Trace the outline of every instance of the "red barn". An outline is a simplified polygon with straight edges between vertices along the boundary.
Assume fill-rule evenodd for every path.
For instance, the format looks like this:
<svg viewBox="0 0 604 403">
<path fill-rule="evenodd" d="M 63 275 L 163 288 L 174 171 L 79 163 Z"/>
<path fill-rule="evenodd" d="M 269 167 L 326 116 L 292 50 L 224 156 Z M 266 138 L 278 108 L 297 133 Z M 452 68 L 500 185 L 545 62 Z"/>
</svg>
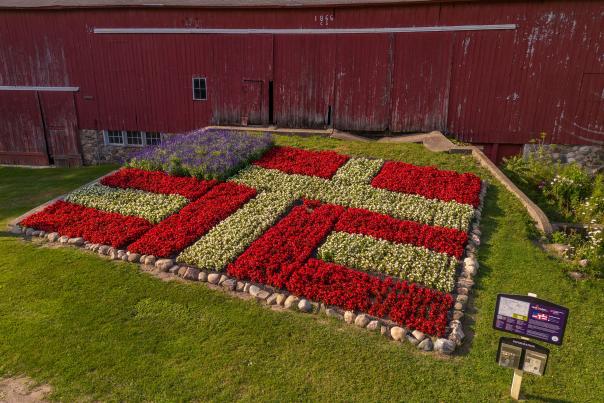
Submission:
<svg viewBox="0 0 604 403">
<path fill-rule="evenodd" d="M 130 148 L 160 142 L 160 133 L 174 133 L 212 124 L 237 125 L 241 124 L 304 128 L 332 128 L 366 134 L 395 133 L 441 130 L 469 143 L 482 144 L 493 159 L 517 150 L 544 131 L 550 143 L 604 145 L 604 1 L 475 1 L 267 0 L 0 0 L 0 163 L 76 165 L 106 159 Z"/>
</svg>

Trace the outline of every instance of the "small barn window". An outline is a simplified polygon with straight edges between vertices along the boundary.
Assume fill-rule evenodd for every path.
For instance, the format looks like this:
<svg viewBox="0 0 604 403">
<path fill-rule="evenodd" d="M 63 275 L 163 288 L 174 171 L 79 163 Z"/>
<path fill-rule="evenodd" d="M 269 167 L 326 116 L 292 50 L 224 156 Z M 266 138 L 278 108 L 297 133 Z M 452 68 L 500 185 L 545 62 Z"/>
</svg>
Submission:
<svg viewBox="0 0 604 403">
<path fill-rule="evenodd" d="M 193 100 L 205 100 L 207 99 L 207 95 L 206 78 L 200 77 L 193 77 L 192 85 L 193 87 Z"/>
<path fill-rule="evenodd" d="M 123 135 L 121 131 L 116 131 L 110 130 L 106 132 L 106 140 L 107 144 L 120 145 L 124 144 L 124 142 Z"/>
<path fill-rule="evenodd" d="M 157 145 L 161 144 L 161 137 L 159 132 L 147 132 L 145 133 L 146 139 L 146 144 L 149 145 Z"/>
<path fill-rule="evenodd" d="M 136 131 L 126 131 L 127 144 L 130 145 L 143 145 L 143 141 L 142 132 Z"/>
</svg>

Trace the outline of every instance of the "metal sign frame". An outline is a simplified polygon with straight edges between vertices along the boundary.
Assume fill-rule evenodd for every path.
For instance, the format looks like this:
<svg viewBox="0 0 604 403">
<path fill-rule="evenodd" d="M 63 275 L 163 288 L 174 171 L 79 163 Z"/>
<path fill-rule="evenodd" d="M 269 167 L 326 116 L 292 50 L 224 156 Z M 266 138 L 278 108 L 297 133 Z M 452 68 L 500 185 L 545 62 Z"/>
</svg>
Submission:
<svg viewBox="0 0 604 403">
<path fill-rule="evenodd" d="M 546 370 L 549 359 L 549 354 L 550 350 L 546 348 L 528 341 L 516 338 L 500 337 L 497 353 L 496 361 L 500 366 L 517 370 L 519 370 L 540 376 L 544 375 Z M 504 366 L 500 364 L 502 349 L 504 345 L 512 346 L 521 350 L 520 355 L 518 358 L 518 363 L 516 367 L 510 366 Z M 532 352 L 538 355 L 545 355 L 545 360 L 543 370 L 541 374 L 526 370 L 525 366 L 527 355 L 527 351 L 530 356 Z"/>
</svg>

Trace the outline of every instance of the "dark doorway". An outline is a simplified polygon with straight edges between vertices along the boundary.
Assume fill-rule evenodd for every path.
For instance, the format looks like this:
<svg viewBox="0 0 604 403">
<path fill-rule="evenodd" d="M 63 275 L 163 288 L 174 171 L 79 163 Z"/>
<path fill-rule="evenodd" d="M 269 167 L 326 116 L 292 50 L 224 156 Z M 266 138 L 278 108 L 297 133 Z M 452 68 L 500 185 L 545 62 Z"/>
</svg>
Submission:
<svg viewBox="0 0 604 403">
<path fill-rule="evenodd" d="M 274 116 L 273 112 L 274 104 L 273 81 L 271 81 L 273 80 L 269 81 L 269 88 L 268 86 L 269 95 L 268 93 L 269 99 L 269 121 L 272 126 L 274 123 Z"/>
</svg>

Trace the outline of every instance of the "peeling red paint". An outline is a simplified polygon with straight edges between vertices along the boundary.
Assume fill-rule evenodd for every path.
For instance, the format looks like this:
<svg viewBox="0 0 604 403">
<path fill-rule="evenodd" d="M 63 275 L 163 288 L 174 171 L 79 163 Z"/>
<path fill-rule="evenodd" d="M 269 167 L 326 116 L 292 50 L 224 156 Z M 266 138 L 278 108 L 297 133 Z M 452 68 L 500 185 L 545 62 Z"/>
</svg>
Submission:
<svg viewBox="0 0 604 403">
<path fill-rule="evenodd" d="M 451 132 L 466 142 L 520 145 L 546 131 L 550 142 L 573 144 L 597 144 L 604 141 L 604 3 L 600 1 L 516 2 L 454 2 L 405 5 L 357 6 L 287 9 L 244 8 L 232 9 L 171 8 L 14 10 L 0 10 L 0 85 L 76 86 L 73 128 L 139 130 L 175 132 L 211 124 L 240 124 L 244 115 L 253 115 L 249 122 L 294 127 L 327 127 L 364 132 L 411 132 L 437 130 Z M 22 162 L 43 163 L 48 159 L 35 93 L 24 94 L 0 90 L 0 155 L 23 155 Z M 517 30 L 313 35 L 294 34 L 204 35 L 168 34 L 93 34 L 94 27 L 323 29 L 469 25 L 517 24 Z M 195 76 L 207 77 L 207 101 L 192 101 L 191 79 Z"/>
</svg>

